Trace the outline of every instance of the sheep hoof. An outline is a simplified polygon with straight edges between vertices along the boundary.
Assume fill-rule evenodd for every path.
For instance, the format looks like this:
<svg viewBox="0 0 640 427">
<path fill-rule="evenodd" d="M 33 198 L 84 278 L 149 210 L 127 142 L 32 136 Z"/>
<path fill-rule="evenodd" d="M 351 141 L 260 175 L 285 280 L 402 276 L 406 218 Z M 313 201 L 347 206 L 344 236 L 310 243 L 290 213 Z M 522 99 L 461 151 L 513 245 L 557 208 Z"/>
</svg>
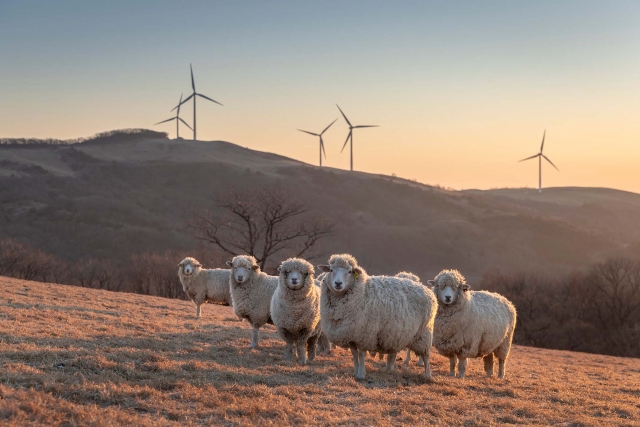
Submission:
<svg viewBox="0 0 640 427">
<path fill-rule="evenodd" d="M 359 380 L 363 380 L 365 379 L 365 375 L 359 374 L 358 374 L 354 377 Z"/>
<path fill-rule="evenodd" d="M 487 371 L 486 373 L 487 377 L 491 378 L 493 375 L 493 371 Z"/>
<path fill-rule="evenodd" d="M 456 376 L 455 371 L 450 371 L 449 375 L 450 377 L 454 377 Z"/>
<path fill-rule="evenodd" d="M 465 378 L 465 374 L 460 374 L 456 377 L 459 379 L 463 379 Z"/>
<path fill-rule="evenodd" d="M 417 362 L 417 366 L 424 366 L 424 363 L 422 359 L 421 359 Z"/>
</svg>

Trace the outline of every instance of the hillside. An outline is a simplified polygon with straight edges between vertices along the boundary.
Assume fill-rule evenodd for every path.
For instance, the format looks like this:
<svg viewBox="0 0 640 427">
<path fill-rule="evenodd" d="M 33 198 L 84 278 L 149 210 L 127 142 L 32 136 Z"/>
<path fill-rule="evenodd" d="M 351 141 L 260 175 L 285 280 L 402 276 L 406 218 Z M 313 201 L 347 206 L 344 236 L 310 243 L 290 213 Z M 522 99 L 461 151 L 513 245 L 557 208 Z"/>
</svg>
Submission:
<svg viewBox="0 0 640 427">
<path fill-rule="evenodd" d="M 338 224 L 336 232 L 322 244 L 323 253 L 352 252 L 372 273 L 388 273 L 406 269 L 426 277 L 433 276 L 444 267 L 457 267 L 472 279 L 478 279 L 486 270 L 515 271 L 543 270 L 549 273 L 572 270 L 612 255 L 640 256 L 640 232 L 632 219 L 640 216 L 640 195 L 599 189 L 552 189 L 538 196 L 530 190 L 450 191 L 392 177 L 311 166 L 282 156 L 248 149 L 229 143 L 177 140 L 158 138 L 134 140 L 130 137 L 122 142 L 52 146 L 0 146 L 0 238 L 15 237 L 55 255 L 70 260 L 91 257 L 119 259 L 133 253 L 173 249 L 188 252 L 197 244 L 185 229 L 185 219 L 192 207 L 211 206 L 216 192 L 246 186 L 278 186 L 288 188 L 311 205 L 316 212 Z"/>
<path fill-rule="evenodd" d="M 401 424 L 485 426 L 500 424 L 549 425 L 637 425 L 640 421 L 640 360 L 514 346 L 504 381 L 484 378 L 480 360 L 471 360 L 465 381 L 447 377 L 448 360 L 438 355 L 432 356 L 433 382 L 422 383 L 418 367 L 399 364 L 399 372 L 385 373 L 381 362 L 367 358 L 368 380 L 358 382 L 352 377 L 351 356 L 341 348 L 302 367 L 282 359 L 283 345 L 271 327 L 265 329 L 259 350 L 249 351 L 250 327 L 236 319 L 229 307 L 205 306 L 201 320 L 195 322 L 193 305 L 183 301 L 0 278 L 0 423 L 10 425 L 212 425 L 353 424 L 397 425 Z"/>
</svg>

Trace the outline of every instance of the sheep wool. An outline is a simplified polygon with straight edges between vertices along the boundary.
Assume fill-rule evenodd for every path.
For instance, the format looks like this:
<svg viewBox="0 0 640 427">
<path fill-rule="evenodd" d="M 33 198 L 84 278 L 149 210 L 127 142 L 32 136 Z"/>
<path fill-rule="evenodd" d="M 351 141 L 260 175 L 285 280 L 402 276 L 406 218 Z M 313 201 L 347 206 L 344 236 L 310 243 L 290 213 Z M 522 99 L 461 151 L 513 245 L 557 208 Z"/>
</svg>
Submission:
<svg viewBox="0 0 640 427">
<path fill-rule="evenodd" d="M 268 275 L 260 270 L 256 260 L 253 256 L 241 255 L 233 258 L 234 259 L 226 264 L 231 267 L 231 272 L 229 282 L 234 311 L 237 316 L 246 320 L 252 325 L 253 331 L 250 348 L 257 348 L 259 341 L 259 328 L 267 323 L 273 324 L 270 312 L 271 299 L 278 284 L 279 277 Z"/>
<path fill-rule="evenodd" d="M 184 291 L 187 295 L 196 305 L 196 318 L 200 318 L 201 312 L 201 305 L 208 302 L 225 305 L 232 305 L 232 301 L 229 286 L 230 270 L 224 269 L 204 269 L 202 266 L 195 258 L 187 257 L 178 264 L 178 275 L 183 287 Z"/>
<path fill-rule="evenodd" d="M 321 323 L 323 331 L 331 342 L 339 346 L 350 348 L 353 356 L 355 378 L 363 379 L 366 373 L 364 364 L 366 352 L 379 352 L 388 354 L 386 369 L 393 370 L 397 352 L 407 347 L 425 359 L 424 377 L 431 378 L 429 358 L 435 314 L 437 305 L 435 297 L 430 289 L 408 279 L 385 276 L 369 276 L 352 255 L 344 254 L 331 256 L 329 264 L 318 267 L 329 274 L 322 283 L 321 298 Z"/>
<path fill-rule="evenodd" d="M 297 351 L 299 364 L 305 365 L 307 357 L 311 360 L 315 359 L 316 345 L 321 332 L 320 325 L 320 289 L 314 284 L 314 267 L 304 259 L 290 258 L 282 263 L 279 269 L 279 284 L 274 293 L 271 302 L 271 317 L 279 335 L 286 343 L 285 356 L 287 360 L 291 359 L 294 344 Z"/>
<path fill-rule="evenodd" d="M 485 291 L 472 291 L 463 276 L 456 270 L 444 270 L 433 279 L 429 281 L 437 297 L 439 307 L 437 313 L 434 332 L 434 345 L 439 352 L 450 359 L 450 375 L 455 376 L 456 360 L 458 360 L 458 378 L 465 378 L 468 358 L 482 357 L 484 361 L 484 369 L 488 377 L 493 376 L 494 356 L 499 360 L 499 378 L 504 378 L 506 361 L 509 355 L 516 322 L 516 310 L 512 303 L 499 294 Z"/>
</svg>

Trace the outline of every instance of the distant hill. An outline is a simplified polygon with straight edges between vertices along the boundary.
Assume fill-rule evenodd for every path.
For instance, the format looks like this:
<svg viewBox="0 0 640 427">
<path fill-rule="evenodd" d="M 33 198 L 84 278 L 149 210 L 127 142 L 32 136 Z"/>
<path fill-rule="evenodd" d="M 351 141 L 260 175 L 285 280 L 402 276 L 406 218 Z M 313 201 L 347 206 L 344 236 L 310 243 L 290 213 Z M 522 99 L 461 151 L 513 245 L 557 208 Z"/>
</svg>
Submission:
<svg viewBox="0 0 640 427">
<path fill-rule="evenodd" d="M 476 279 L 488 270 L 557 272 L 578 268 L 612 255 L 640 256 L 640 230 L 633 220 L 640 217 L 640 195 L 607 189 L 571 188 L 546 189 L 541 195 L 528 189 L 450 191 L 393 177 L 312 166 L 283 156 L 252 150 L 222 141 L 171 140 L 164 138 L 124 138 L 120 141 L 112 139 L 106 144 L 51 145 L 34 147 L 9 145 L 0 146 L 0 238 L 15 237 L 64 258 L 72 260 L 90 256 L 116 258 L 143 251 L 160 251 L 173 248 L 187 251 L 197 243 L 185 229 L 184 221 L 191 207 L 210 205 L 215 193 L 235 186 L 278 185 L 291 189 L 301 199 L 308 200 L 315 211 L 338 223 L 336 233 L 324 242 L 324 253 L 351 252 L 373 273 L 393 273 L 400 270 L 410 270 L 425 277 L 432 277 L 443 268 L 459 267 L 469 278 Z"/>
<path fill-rule="evenodd" d="M 201 319 L 196 321 L 192 302 L 19 280 L 0 276 L 0 424 L 11 426 L 52 426 L 122 425 L 131 426 L 227 425 L 240 426 L 269 425 L 320 425 L 324 426 L 369 425 L 386 426 L 411 425 L 486 426 L 505 424 L 548 426 L 633 426 L 640 422 L 640 359 L 615 357 L 514 346 L 507 364 L 505 380 L 485 377 L 481 359 L 470 360 L 465 380 L 448 377 L 449 360 L 433 351 L 431 357 L 432 381 L 425 384 L 414 361 L 406 367 L 399 353 L 395 372 L 384 372 L 383 361 L 366 357 L 367 380 L 354 380 L 351 354 L 345 349 L 334 349 L 332 355 L 319 355 L 305 367 L 283 359 L 284 345 L 270 325 L 262 327 L 260 347 L 249 351 L 251 328 L 247 322 L 239 322 L 229 307 L 206 305 Z"/>
</svg>

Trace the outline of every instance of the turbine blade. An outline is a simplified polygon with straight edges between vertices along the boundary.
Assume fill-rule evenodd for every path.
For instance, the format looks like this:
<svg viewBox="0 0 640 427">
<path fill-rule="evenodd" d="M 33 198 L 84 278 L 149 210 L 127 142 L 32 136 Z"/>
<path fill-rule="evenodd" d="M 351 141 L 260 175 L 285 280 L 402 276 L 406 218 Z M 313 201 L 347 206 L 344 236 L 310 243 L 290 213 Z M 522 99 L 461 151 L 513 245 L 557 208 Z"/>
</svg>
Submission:
<svg viewBox="0 0 640 427">
<path fill-rule="evenodd" d="M 160 122 L 153 124 L 156 125 L 167 122 L 171 121 L 176 119 L 176 117 L 172 117 L 172 118 L 164 120 Z"/>
<path fill-rule="evenodd" d="M 342 153 L 348 142 L 350 137 L 352 136 L 352 131 L 351 129 L 344 144 L 341 150 L 341 154 Z"/>
<path fill-rule="evenodd" d="M 360 126 L 356 126 L 352 127 L 355 129 L 356 128 L 364 128 L 375 127 L 379 127 L 379 125 L 361 125 Z"/>
<path fill-rule="evenodd" d="M 181 118 L 178 118 L 180 121 L 190 129 L 193 130 L 190 125 L 186 124 L 188 123 L 186 122 Z"/>
<path fill-rule="evenodd" d="M 196 95 L 213 102 L 222 106 L 224 105 L 204 95 L 197 93 L 196 94 Z"/>
<path fill-rule="evenodd" d="M 325 133 L 327 129 L 328 130 L 332 125 L 333 124 L 338 120 L 336 119 L 335 119 L 332 123 L 327 126 L 320 134 L 321 135 Z"/>
<path fill-rule="evenodd" d="M 179 103 L 177 107 L 177 112 L 176 117 L 178 117 L 180 112 L 180 107 L 182 103 L 183 93 L 182 93 L 180 97 L 180 99 Z"/>
<path fill-rule="evenodd" d="M 325 160 L 326 158 L 326 153 L 323 140 L 321 135 L 320 137 L 320 142 L 321 146 L 324 156 Z"/>
<path fill-rule="evenodd" d="M 349 127 L 352 127 L 351 123 L 349 121 L 344 113 L 337 104 L 336 105 L 340 111 L 344 118 L 347 123 L 348 123 Z"/>
<path fill-rule="evenodd" d="M 191 76 L 192 84 L 192 88 L 194 92 L 196 91 L 194 79 L 192 67 L 191 63 L 190 66 Z"/>
<path fill-rule="evenodd" d="M 523 159 L 518 162 L 520 162 L 531 159 L 535 158 L 540 156 L 540 154 L 536 154 L 536 155 Z"/>
<path fill-rule="evenodd" d="M 550 159 L 549 159 L 544 155 L 542 153 L 542 157 L 548 161 L 554 168 L 559 171 L 559 169 L 552 163 Z"/>
<path fill-rule="evenodd" d="M 318 134 L 306 131 L 305 130 L 297 129 L 298 130 L 305 133 L 315 136 L 321 136 L 319 135 Z"/>
<path fill-rule="evenodd" d="M 173 111 L 180 107 L 183 104 L 190 100 L 194 95 L 194 93 L 187 98 L 181 101 L 179 105 L 175 107 L 170 111 Z"/>
<path fill-rule="evenodd" d="M 544 144 L 545 140 L 546 132 L 546 128 L 543 134 L 543 136 L 540 152 L 541 154 L 543 151 Z"/>
</svg>

